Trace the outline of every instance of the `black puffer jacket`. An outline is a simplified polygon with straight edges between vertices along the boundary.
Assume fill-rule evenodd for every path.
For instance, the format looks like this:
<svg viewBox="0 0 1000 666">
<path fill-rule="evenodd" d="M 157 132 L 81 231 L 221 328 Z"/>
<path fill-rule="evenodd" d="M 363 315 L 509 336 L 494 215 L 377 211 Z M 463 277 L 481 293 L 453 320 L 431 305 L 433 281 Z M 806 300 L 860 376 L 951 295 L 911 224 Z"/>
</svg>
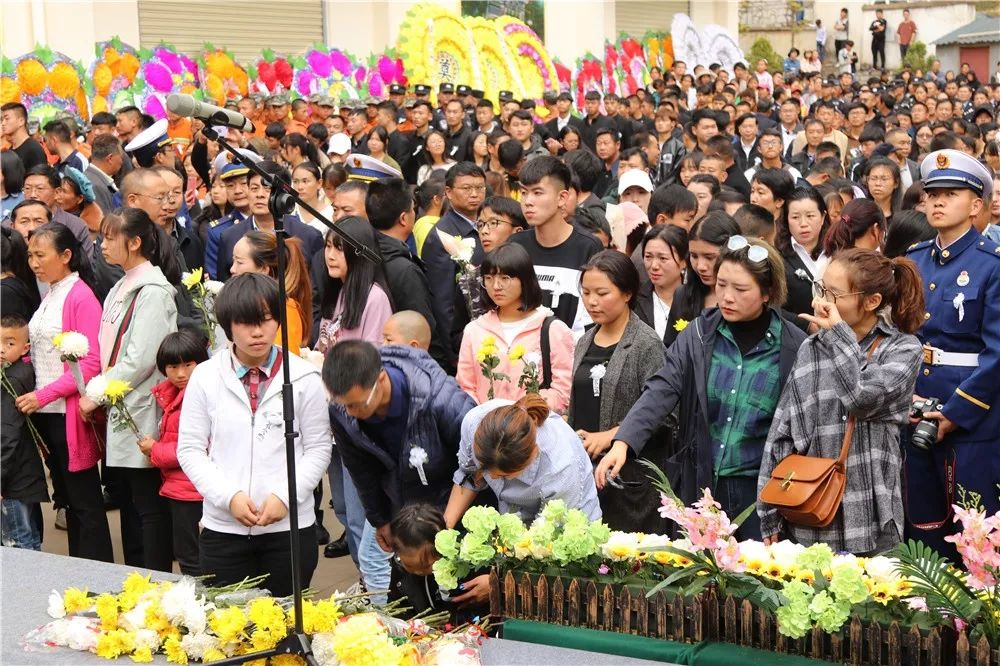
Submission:
<svg viewBox="0 0 1000 666">
<path fill-rule="evenodd" d="M 15 499 L 24 502 L 45 502 L 49 500 L 43 464 L 38 450 L 27 428 L 25 416 L 16 409 L 14 397 L 5 389 L 0 392 L 2 396 L 0 403 L 0 485 L 5 499 Z M 18 360 L 4 370 L 6 380 L 19 396 L 32 391 L 36 388 L 34 374 L 31 364 Z"/>
</svg>

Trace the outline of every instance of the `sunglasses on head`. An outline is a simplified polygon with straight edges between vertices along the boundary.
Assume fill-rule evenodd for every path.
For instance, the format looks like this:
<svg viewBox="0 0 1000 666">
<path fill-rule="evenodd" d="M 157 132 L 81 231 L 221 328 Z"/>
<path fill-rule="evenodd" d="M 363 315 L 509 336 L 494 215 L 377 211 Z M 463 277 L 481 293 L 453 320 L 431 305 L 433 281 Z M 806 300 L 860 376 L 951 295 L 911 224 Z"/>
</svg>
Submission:
<svg viewBox="0 0 1000 666">
<path fill-rule="evenodd" d="M 746 237 L 737 234 L 730 237 L 727 243 L 727 249 L 731 252 L 736 252 L 747 248 L 747 256 L 749 260 L 758 263 L 764 262 L 768 257 L 768 252 L 766 248 L 760 245 L 752 245 Z"/>
</svg>

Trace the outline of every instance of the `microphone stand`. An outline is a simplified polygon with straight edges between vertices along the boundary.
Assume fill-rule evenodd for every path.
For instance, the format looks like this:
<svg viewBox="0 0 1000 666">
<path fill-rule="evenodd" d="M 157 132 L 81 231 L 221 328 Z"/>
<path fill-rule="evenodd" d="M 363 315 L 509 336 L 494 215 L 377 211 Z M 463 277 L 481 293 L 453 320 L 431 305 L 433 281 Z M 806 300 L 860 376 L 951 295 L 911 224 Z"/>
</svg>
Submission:
<svg viewBox="0 0 1000 666">
<path fill-rule="evenodd" d="M 287 654 L 299 656 L 312 666 L 317 664 L 311 649 L 311 642 L 303 627 L 303 601 L 300 560 L 301 546 L 298 527 L 295 440 L 299 435 L 294 429 L 294 402 L 289 365 L 287 310 L 283 306 L 278 313 L 272 313 L 280 324 L 282 367 L 282 399 L 289 505 L 288 512 L 294 615 L 294 631 L 290 633 L 272 649 L 235 656 L 212 663 L 225 666 Z M 360 243 L 304 202 L 285 180 L 268 173 L 240 153 L 207 124 L 202 134 L 218 143 L 233 156 L 234 160 L 245 166 L 270 187 L 268 208 L 273 217 L 277 246 L 277 262 L 276 277 L 280 301 L 283 305 L 287 299 L 285 284 L 286 269 L 284 216 L 292 213 L 295 203 L 307 210 L 335 233 L 360 256 L 379 263 L 379 259 L 372 250 Z M 212 119 L 221 124 L 226 122 L 225 117 Z"/>
</svg>

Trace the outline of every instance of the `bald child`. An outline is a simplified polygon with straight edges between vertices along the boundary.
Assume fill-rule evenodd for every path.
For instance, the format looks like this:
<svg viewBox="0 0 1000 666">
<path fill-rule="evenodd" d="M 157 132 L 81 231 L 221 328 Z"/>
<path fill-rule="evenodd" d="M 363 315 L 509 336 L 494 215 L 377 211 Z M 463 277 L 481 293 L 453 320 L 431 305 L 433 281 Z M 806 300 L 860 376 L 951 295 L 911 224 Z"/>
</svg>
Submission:
<svg viewBox="0 0 1000 666">
<path fill-rule="evenodd" d="M 383 328 L 383 339 L 385 345 L 392 345 L 409 346 L 428 351 L 431 340 L 431 332 L 428 322 L 420 313 L 410 310 L 405 310 L 396 313 L 387 320 Z"/>
</svg>

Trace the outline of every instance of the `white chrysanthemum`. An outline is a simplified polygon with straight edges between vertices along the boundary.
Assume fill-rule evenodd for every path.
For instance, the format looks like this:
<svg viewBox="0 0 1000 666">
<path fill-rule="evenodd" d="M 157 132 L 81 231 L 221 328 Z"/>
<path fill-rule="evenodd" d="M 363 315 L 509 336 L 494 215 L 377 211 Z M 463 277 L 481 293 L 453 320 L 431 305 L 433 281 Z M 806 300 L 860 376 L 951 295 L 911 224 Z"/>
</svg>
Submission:
<svg viewBox="0 0 1000 666">
<path fill-rule="evenodd" d="M 603 556 L 614 561 L 621 561 L 633 559 L 637 558 L 639 541 L 636 534 L 616 531 L 611 533 L 607 542 L 602 545 L 601 550 Z"/>
<path fill-rule="evenodd" d="M 788 540 L 783 540 L 769 546 L 770 558 L 783 568 L 787 569 L 793 566 L 798 556 L 806 548 L 800 544 L 794 543 Z"/>
<path fill-rule="evenodd" d="M 88 398 L 99 405 L 105 403 L 105 394 L 108 382 L 107 378 L 103 375 L 96 375 L 87 383 L 85 392 Z"/>
<path fill-rule="evenodd" d="M 48 598 L 48 606 L 47 611 L 50 617 L 55 618 L 63 618 L 66 614 L 62 596 L 57 590 L 52 590 Z"/>
<path fill-rule="evenodd" d="M 162 595 L 160 604 L 162 610 L 169 620 L 174 623 L 180 622 L 183 617 L 184 611 L 188 604 L 196 602 L 197 598 L 195 592 L 195 580 L 189 577 L 185 577 L 176 583 Z"/>
<path fill-rule="evenodd" d="M 73 331 L 63 332 L 58 349 L 61 355 L 78 359 L 85 357 L 89 352 L 89 342 L 85 335 L 81 333 Z"/>
<path fill-rule="evenodd" d="M 870 578 L 877 583 L 884 583 L 896 581 L 900 578 L 899 573 L 895 570 L 898 563 L 898 559 L 881 556 L 877 556 L 866 559 L 864 565 L 865 571 Z"/>
<path fill-rule="evenodd" d="M 207 292 L 213 296 L 217 296 L 221 291 L 224 285 L 224 283 L 220 281 L 210 280 L 206 280 L 203 285 Z"/>
<path fill-rule="evenodd" d="M 537 352 L 528 352 L 523 357 L 523 362 L 526 364 L 532 364 L 539 368 L 542 362 L 541 355 Z"/>
<path fill-rule="evenodd" d="M 738 544 L 741 557 L 746 561 L 758 561 L 763 563 L 770 561 L 771 555 L 767 546 L 760 541 L 746 540 Z"/>
<path fill-rule="evenodd" d="M 219 649 L 219 641 L 213 636 L 203 632 L 201 633 L 190 633 L 183 636 L 181 640 L 181 646 L 190 659 L 201 660 L 206 651 L 213 648 Z"/>
<path fill-rule="evenodd" d="M 126 630 L 136 632 L 145 627 L 146 619 L 146 612 L 150 605 L 148 601 L 140 601 L 133 609 L 120 615 L 119 625 Z"/>
<path fill-rule="evenodd" d="M 194 600 L 187 603 L 183 609 L 181 622 L 191 633 L 201 633 L 205 632 L 207 625 L 208 606 L 197 600 Z"/>
<path fill-rule="evenodd" d="M 334 648 L 335 639 L 332 633 L 320 633 L 313 636 L 311 644 L 313 655 L 319 666 L 338 666 L 340 662 L 338 660 Z"/>
<path fill-rule="evenodd" d="M 155 630 L 144 628 L 135 632 L 135 646 L 137 649 L 143 647 L 148 647 L 152 652 L 156 652 L 159 648 L 161 643 L 159 635 Z"/>
</svg>

